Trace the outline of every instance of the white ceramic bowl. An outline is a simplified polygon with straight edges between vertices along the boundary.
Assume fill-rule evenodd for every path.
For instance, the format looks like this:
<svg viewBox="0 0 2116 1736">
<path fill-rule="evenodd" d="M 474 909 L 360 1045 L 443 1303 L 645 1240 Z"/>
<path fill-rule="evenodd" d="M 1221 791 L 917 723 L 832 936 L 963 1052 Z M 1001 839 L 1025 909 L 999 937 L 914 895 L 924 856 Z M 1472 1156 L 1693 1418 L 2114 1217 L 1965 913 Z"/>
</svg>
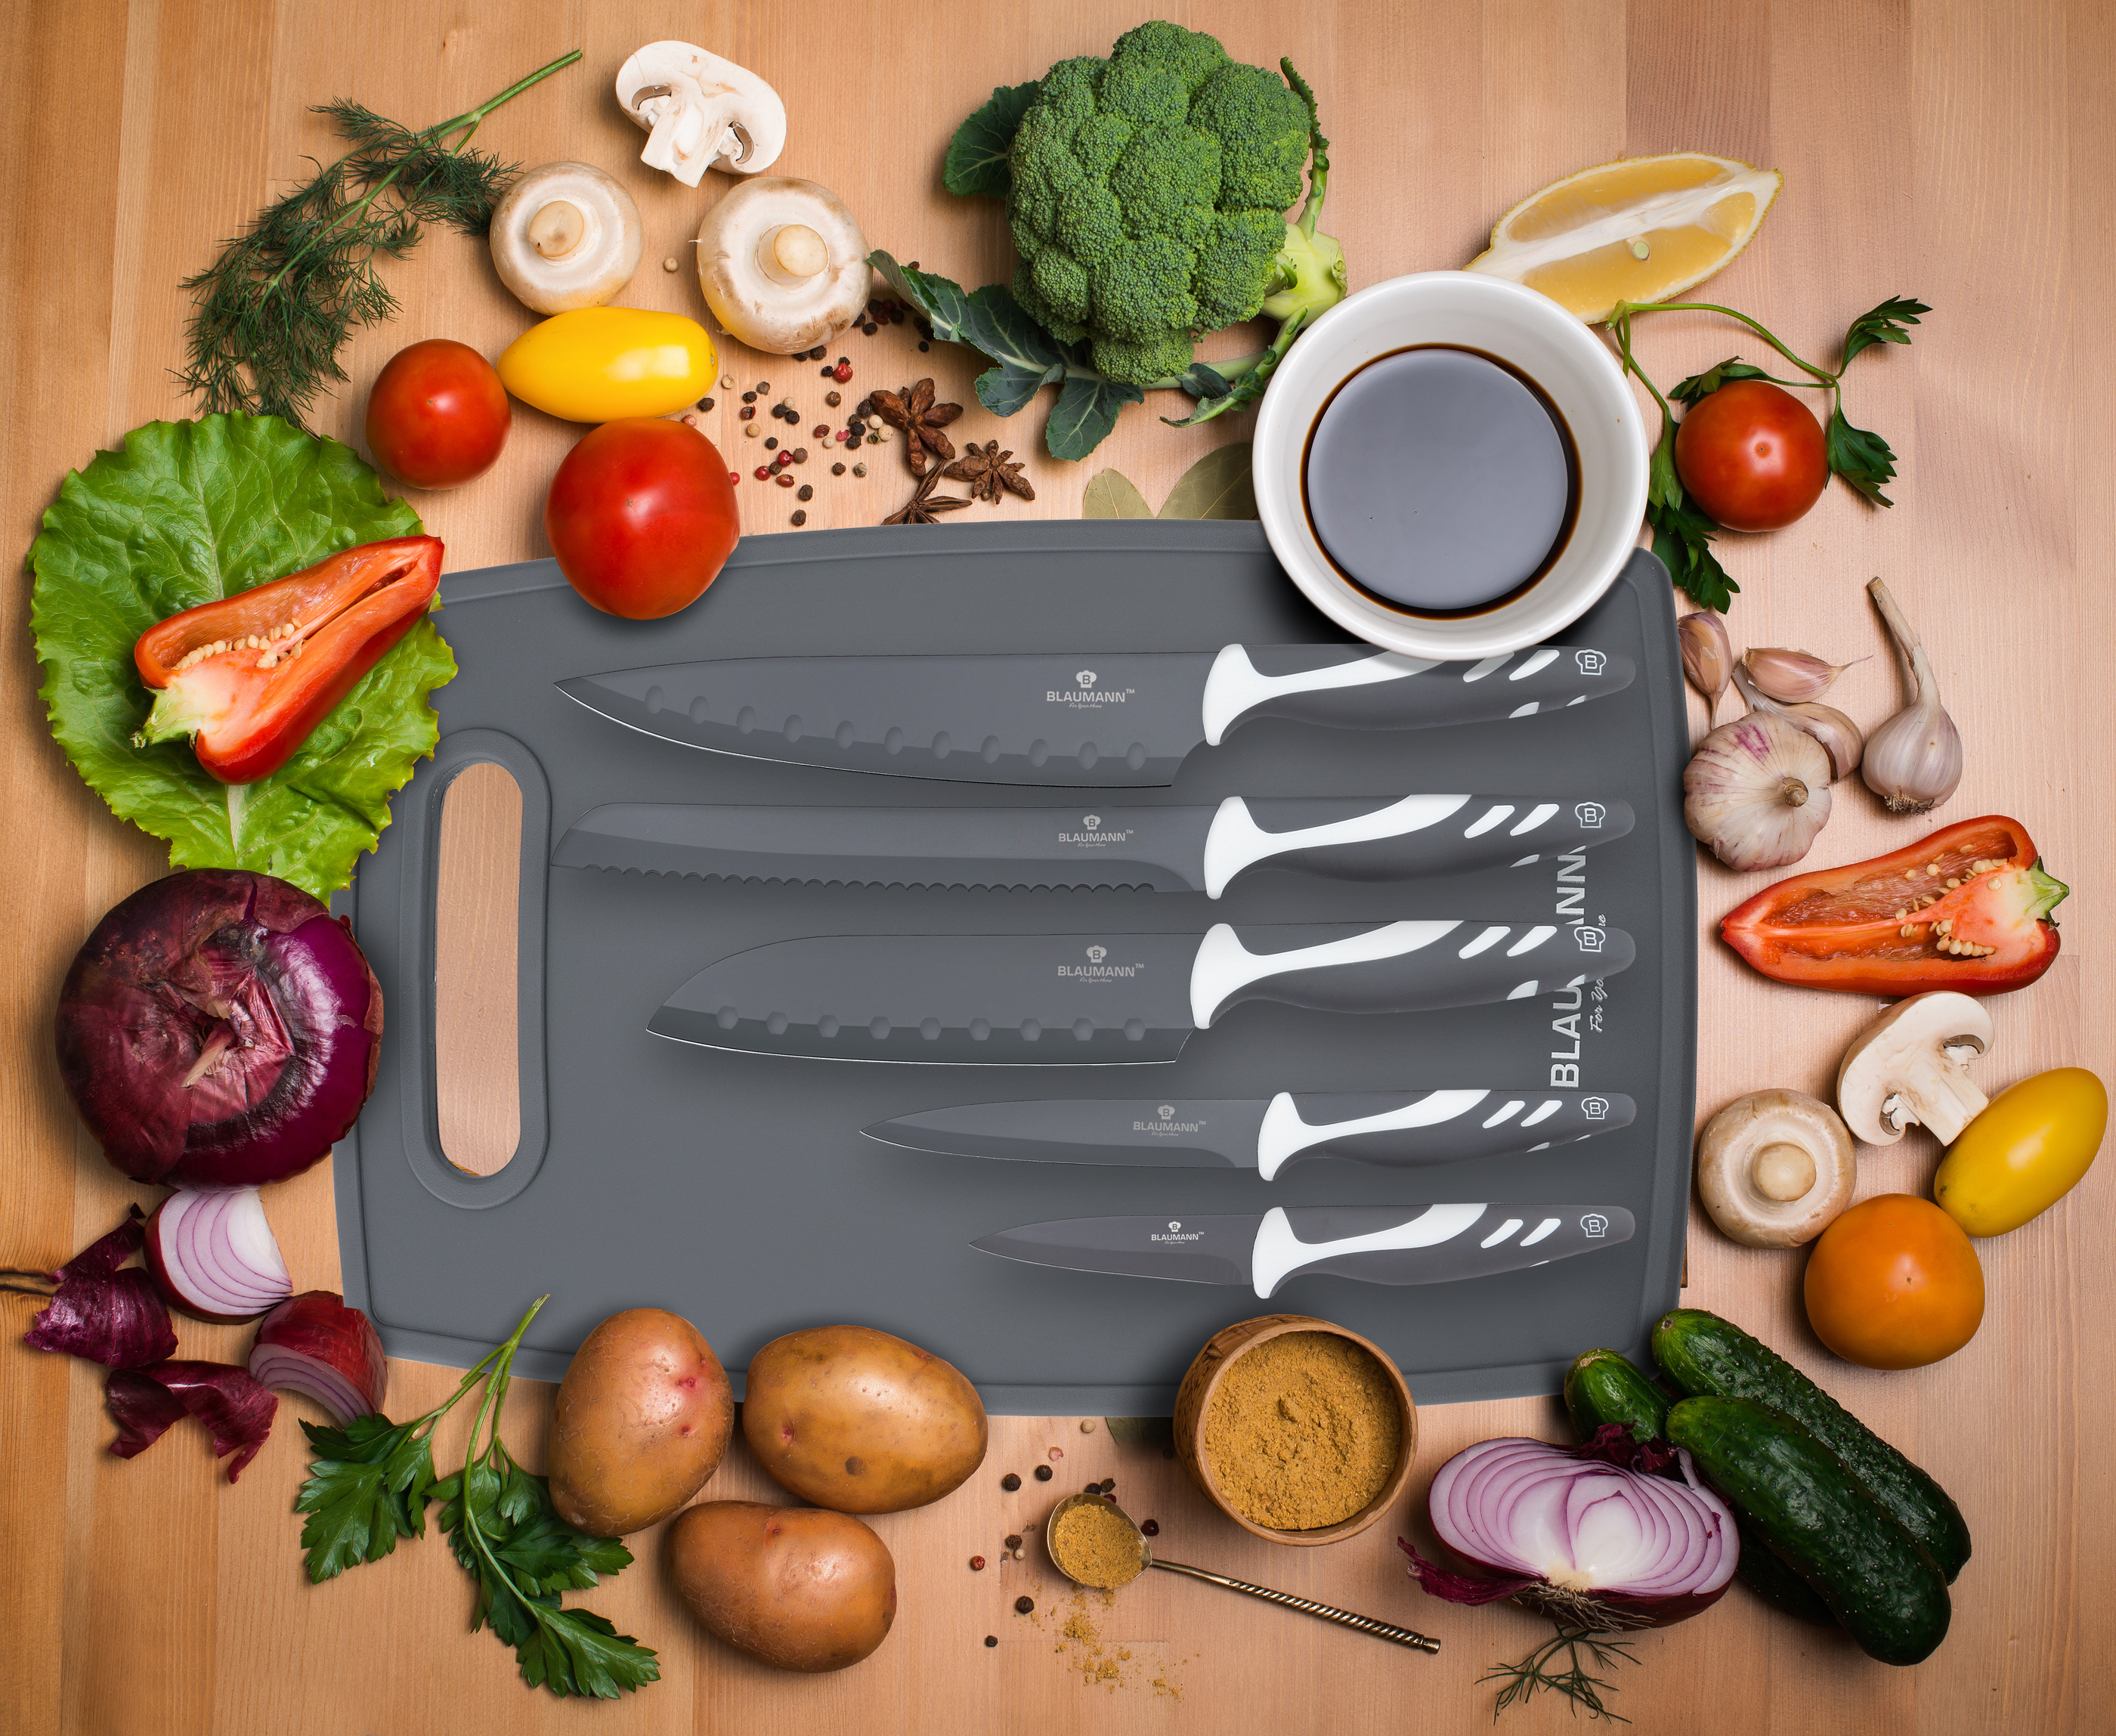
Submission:
<svg viewBox="0 0 2116 1736">
<path fill-rule="evenodd" d="M 1276 557 L 1298 587 L 1325 615 L 1355 635 L 1392 652 L 1441 661 L 1475 660 L 1522 649 L 1562 631 L 1603 595 L 1636 543 L 1647 495 L 1649 449 L 1638 408 L 1614 357 L 1588 326 L 1539 292 L 1506 279 L 1455 270 L 1401 276 L 1361 290 L 1328 312 L 1296 341 L 1272 379 L 1258 418 L 1253 449 L 1254 485 L 1261 520 Z M 1548 573 L 1520 596 L 1480 613 L 1456 616 L 1420 615 L 1385 606 L 1346 579 L 1323 552 L 1309 523 L 1301 490 L 1304 453 L 1316 420 L 1336 387 L 1368 361 L 1411 345 L 1456 345 L 1500 357 L 1533 379 L 1557 407 L 1572 435 L 1580 469 L 1578 517 L 1563 551 Z"/>
</svg>

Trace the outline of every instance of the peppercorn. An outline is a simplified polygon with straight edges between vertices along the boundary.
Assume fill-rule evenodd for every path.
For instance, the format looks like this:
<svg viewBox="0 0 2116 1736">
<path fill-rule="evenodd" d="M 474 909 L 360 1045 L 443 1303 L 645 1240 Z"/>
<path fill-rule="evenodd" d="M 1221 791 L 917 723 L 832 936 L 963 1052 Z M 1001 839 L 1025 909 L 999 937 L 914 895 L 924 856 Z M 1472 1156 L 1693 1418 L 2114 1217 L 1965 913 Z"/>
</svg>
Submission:
<svg viewBox="0 0 2116 1736">
<path fill-rule="evenodd" d="M 922 339 L 919 343 L 918 347 L 920 352 L 926 352 L 930 351 L 930 343 L 927 341 Z"/>
<path fill-rule="evenodd" d="M 827 424 L 819 423 L 815 425 L 812 432 L 812 437 L 817 440 L 828 439 L 830 431 Z"/>
<path fill-rule="evenodd" d="M 1014 1608 L 1018 1614 L 1025 1614 L 1033 1612 L 1035 1606 L 1033 1598 L 1024 1595 L 1016 1600 Z"/>
<path fill-rule="evenodd" d="M 791 516 L 791 523 L 797 527 L 805 525 L 807 515 L 804 510 L 796 510 Z"/>
<path fill-rule="evenodd" d="M 1021 1548 L 1024 1541 L 1023 1537 L 1018 1534 L 1008 1536 L 1005 1540 L 1005 1548 L 1010 1551 Z"/>
<path fill-rule="evenodd" d="M 831 467 L 831 474 L 835 477 L 843 477 L 846 472 L 846 466 L 841 462 L 834 463 Z"/>
<path fill-rule="evenodd" d="M 731 485 L 738 484 L 740 478 L 738 472 L 730 471 L 729 474 Z"/>
<path fill-rule="evenodd" d="M 826 352 L 825 346 L 819 345 L 808 352 L 809 359 L 819 361 L 824 359 Z"/>
<path fill-rule="evenodd" d="M 770 388 L 769 382 L 761 380 L 756 385 L 755 391 L 761 397 L 768 393 Z"/>
<path fill-rule="evenodd" d="M 834 408 L 842 404 L 842 394 L 835 390 L 826 394 L 825 400 L 826 406 Z"/>
<path fill-rule="evenodd" d="M 1105 1479 L 1100 1484 L 1100 1492 L 1107 1496 L 1112 1494 L 1116 1485 L 1116 1480 L 1112 1477 Z"/>
<path fill-rule="evenodd" d="M 987 1635 L 983 1642 L 986 1647 L 990 1648 L 996 1647 L 999 1642 L 996 1637 L 993 1635 Z"/>
<path fill-rule="evenodd" d="M 1040 1481 L 1050 1481 L 1053 1475 L 1051 1467 L 1047 1464 L 1036 1466 L 1033 1474 L 1036 1479 Z"/>
<path fill-rule="evenodd" d="M 696 408 L 702 412 L 711 412 L 715 407 L 715 400 L 710 397 L 705 397 L 697 401 Z"/>
<path fill-rule="evenodd" d="M 743 426 L 742 431 L 744 436 L 753 439 L 758 436 L 761 431 L 761 427 L 753 422 L 748 422 Z"/>
<path fill-rule="evenodd" d="M 830 366 L 826 364 L 819 371 L 821 376 L 826 378 L 831 377 L 833 371 Z"/>
<path fill-rule="evenodd" d="M 743 407 L 738 412 L 739 419 L 745 422 L 752 421 L 756 412 L 753 405 Z"/>
<path fill-rule="evenodd" d="M 1000 1485 L 1005 1491 L 1012 1492 L 1019 1490 L 1021 1485 L 1021 1480 L 1018 1474 L 1010 1472 L 1004 1475 L 1000 1480 Z"/>
<path fill-rule="evenodd" d="M 853 370 L 849 361 L 841 359 L 838 365 L 832 370 L 832 375 L 840 384 L 847 382 L 853 377 Z"/>
<path fill-rule="evenodd" d="M 867 474 L 867 468 L 864 463 L 858 463 L 853 466 L 853 474 L 857 477 L 864 477 Z"/>
<path fill-rule="evenodd" d="M 873 320 L 868 320 L 863 324 L 861 329 L 863 335 L 871 337 L 877 333 L 877 325 Z"/>
<path fill-rule="evenodd" d="M 761 481 L 768 481 L 773 473 L 771 467 L 768 466 L 758 466 L 754 473 L 757 478 Z"/>
<path fill-rule="evenodd" d="M 969 1566 L 972 1571 L 982 1571 L 986 1566 L 986 1558 L 981 1554 L 969 1557 Z"/>
<path fill-rule="evenodd" d="M 1157 1520 L 1149 1518 L 1142 1522 L 1140 1528 L 1143 1534 L 1149 1538 L 1159 1535 L 1160 1527 Z"/>
<path fill-rule="evenodd" d="M 742 395 L 742 402 L 747 405 L 753 405 L 757 400 L 757 394 L 752 391 L 745 391 Z"/>
<path fill-rule="evenodd" d="M 1082 1419 L 1079 1424 L 1080 1433 L 1089 1434 L 1095 1432 L 1097 1425 L 1094 1418 Z"/>
<path fill-rule="evenodd" d="M 803 503 L 813 498 L 814 490 L 812 485 L 802 484 L 797 492 L 797 498 Z"/>
<path fill-rule="evenodd" d="M 804 446 L 793 449 L 793 462 L 798 463 L 804 463 L 807 461 L 809 455 L 808 449 Z"/>
</svg>

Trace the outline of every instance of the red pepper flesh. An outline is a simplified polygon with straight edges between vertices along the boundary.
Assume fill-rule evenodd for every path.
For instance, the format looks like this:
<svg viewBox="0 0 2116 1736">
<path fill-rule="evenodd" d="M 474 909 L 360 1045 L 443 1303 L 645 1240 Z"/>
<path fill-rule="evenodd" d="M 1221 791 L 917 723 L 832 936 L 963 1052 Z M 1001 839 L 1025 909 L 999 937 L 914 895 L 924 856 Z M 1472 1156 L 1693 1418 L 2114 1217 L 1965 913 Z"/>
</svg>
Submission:
<svg viewBox="0 0 2116 1736">
<path fill-rule="evenodd" d="M 2043 871 L 2038 851 L 2023 827 L 2003 816 L 1987 816 L 1956 823 L 1888 855 L 1781 880 L 1748 900 L 1722 920 L 1721 937 L 1760 972 L 1782 982 L 1895 998 L 1943 988 L 1977 996 L 2002 993 L 2031 983 L 2048 969 L 2059 950 L 2059 937 L 2049 913 L 2070 890 Z"/>
<path fill-rule="evenodd" d="M 268 776 L 286 762 L 348 691 L 426 613 L 436 594 L 444 550 L 440 540 L 423 535 L 375 542 L 347 550 L 302 571 L 168 617 L 143 634 L 135 647 L 135 665 L 157 699 L 134 745 L 191 735 L 200 767 L 223 784 L 244 785 Z"/>
</svg>

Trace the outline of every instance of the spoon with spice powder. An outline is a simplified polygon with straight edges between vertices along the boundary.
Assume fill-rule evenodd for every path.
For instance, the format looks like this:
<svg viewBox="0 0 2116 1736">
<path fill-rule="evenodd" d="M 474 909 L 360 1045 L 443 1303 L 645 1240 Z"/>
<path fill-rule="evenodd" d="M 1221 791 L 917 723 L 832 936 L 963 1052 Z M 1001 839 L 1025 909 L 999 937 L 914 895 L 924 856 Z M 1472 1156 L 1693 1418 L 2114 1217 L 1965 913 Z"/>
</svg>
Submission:
<svg viewBox="0 0 2116 1736">
<path fill-rule="evenodd" d="M 1332 1606 L 1183 1563 L 1155 1559 L 1149 1542 L 1132 1519 L 1106 1497 L 1085 1493 L 1066 1496 L 1053 1508 L 1046 1525 L 1046 1550 L 1058 1570 L 1079 1586 L 1113 1592 L 1152 1567 L 1200 1579 L 1311 1614 L 1428 1653 L 1438 1653 L 1439 1640 Z"/>
</svg>

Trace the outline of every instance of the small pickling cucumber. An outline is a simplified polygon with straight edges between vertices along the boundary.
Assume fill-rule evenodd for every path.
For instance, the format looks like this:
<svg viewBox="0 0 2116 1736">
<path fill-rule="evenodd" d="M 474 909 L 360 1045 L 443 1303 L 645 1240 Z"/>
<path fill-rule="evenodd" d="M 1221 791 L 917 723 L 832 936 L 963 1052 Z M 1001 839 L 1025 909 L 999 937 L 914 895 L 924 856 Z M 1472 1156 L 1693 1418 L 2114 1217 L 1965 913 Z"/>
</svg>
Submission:
<svg viewBox="0 0 2116 1736">
<path fill-rule="evenodd" d="M 1804 1374 L 1740 1328 L 1704 1310 L 1674 1310 L 1660 1319 L 1652 1336 L 1652 1352 L 1663 1373 L 1686 1395 L 1753 1398 L 1794 1419 L 1827 1447 L 1930 1553 L 1951 1584 L 1972 1553 L 1970 1533 L 1959 1508 L 1936 1480 L 1846 1411 Z"/>
<path fill-rule="evenodd" d="M 1879 1661 L 1903 1666 L 1919 1663 L 1937 1648 L 1948 1632 L 1952 1609 L 1945 1579 L 1931 1555 L 1824 1444 L 1793 1419 L 1754 1399 L 1707 1396 L 1681 1400 L 1668 1413 L 1667 1439 L 1690 1453 L 1698 1471 L 1743 1515 L 1747 1527 L 1806 1582 L 1862 1649 Z"/>
<path fill-rule="evenodd" d="M 1644 1373 L 1619 1352 L 1604 1348 L 1584 1352 L 1569 1368 L 1564 1383 L 1564 1398 L 1576 1433 L 1584 1440 L 1591 1439 L 1599 1427 L 1612 1423 L 1625 1425 L 1638 1440 L 1663 1438 L 1670 1400 Z M 1835 1623 L 1829 1609 L 1796 1573 L 1779 1560 L 1744 1523 L 1744 1542 L 1737 1572 L 1746 1584 L 1772 1606 L 1797 1619 L 1826 1627 Z"/>
</svg>

